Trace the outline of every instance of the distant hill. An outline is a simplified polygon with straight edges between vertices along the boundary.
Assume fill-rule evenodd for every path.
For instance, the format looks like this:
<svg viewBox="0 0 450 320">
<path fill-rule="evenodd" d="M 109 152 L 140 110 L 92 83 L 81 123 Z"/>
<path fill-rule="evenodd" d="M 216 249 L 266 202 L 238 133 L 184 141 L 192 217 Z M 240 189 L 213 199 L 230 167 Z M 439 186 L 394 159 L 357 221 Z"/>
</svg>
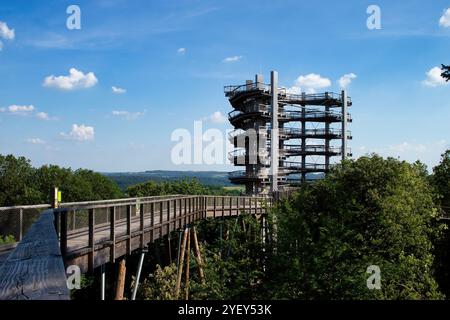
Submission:
<svg viewBox="0 0 450 320">
<path fill-rule="evenodd" d="M 151 180 L 158 182 L 179 180 L 185 178 L 191 179 L 192 178 L 197 178 L 199 182 L 205 185 L 218 186 L 230 186 L 232 185 L 228 179 L 228 173 L 219 171 L 177 171 L 155 170 L 154 171 L 134 172 L 102 173 L 117 183 L 122 190 L 125 190 L 128 186 L 146 182 Z"/>
<path fill-rule="evenodd" d="M 184 178 L 197 178 L 199 182 L 205 185 L 216 186 L 233 186 L 228 179 L 228 173 L 219 171 L 179 171 L 157 170 L 152 171 L 134 172 L 102 173 L 106 176 L 115 181 L 122 190 L 124 190 L 129 186 L 146 182 L 151 180 L 156 182 L 180 180 Z M 306 176 L 310 180 L 314 180 L 323 178 L 323 174 L 311 174 Z M 291 178 L 300 180 L 300 175 L 291 175 Z"/>
</svg>

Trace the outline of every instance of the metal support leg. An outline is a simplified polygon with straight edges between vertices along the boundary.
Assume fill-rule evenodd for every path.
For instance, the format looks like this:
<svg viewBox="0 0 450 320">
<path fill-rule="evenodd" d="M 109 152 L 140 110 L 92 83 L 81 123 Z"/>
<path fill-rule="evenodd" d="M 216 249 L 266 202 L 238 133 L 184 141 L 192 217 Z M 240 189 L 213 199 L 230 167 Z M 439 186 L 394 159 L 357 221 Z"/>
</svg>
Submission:
<svg viewBox="0 0 450 320">
<path fill-rule="evenodd" d="M 142 250 L 138 267 L 135 284 L 132 295 L 132 300 L 135 300 L 139 284 L 140 277 L 142 269 L 144 259 L 146 251 L 148 250 Z"/>
<path fill-rule="evenodd" d="M 101 266 L 101 300 L 104 301 L 105 299 L 105 270 L 105 266 L 103 263 Z"/>
</svg>

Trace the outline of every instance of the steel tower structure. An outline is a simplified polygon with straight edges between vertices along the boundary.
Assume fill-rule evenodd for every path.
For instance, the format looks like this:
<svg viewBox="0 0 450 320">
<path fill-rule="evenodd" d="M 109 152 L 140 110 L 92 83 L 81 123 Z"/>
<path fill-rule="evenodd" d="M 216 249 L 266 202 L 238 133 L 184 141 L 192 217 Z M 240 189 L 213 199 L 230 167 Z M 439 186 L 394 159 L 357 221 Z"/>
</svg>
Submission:
<svg viewBox="0 0 450 320">
<path fill-rule="evenodd" d="M 327 172 L 331 165 L 331 158 L 339 156 L 342 160 L 351 155 L 347 141 L 353 138 L 347 129 L 348 123 L 352 121 L 348 109 L 352 103 L 345 90 L 338 94 L 329 92 L 309 94 L 291 94 L 284 88 L 278 87 L 278 75 L 277 71 L 272 71 L 270 84 L 264 84 L 263 75 L 256 75 L 255 80 L 247 80 L 244 85 L 225 86 L 224 91 L 233 109 L 228 115 L 234 130 L 228 136 L 235 149 L 229 153 L 229 159 L 235 166 L 245 166 L 245 170 L 230 173 L 230 179 L 232 183 L 245 185 L 247 194 L 265 194 L 294 188 L 314 175 Z"/>
</svg>

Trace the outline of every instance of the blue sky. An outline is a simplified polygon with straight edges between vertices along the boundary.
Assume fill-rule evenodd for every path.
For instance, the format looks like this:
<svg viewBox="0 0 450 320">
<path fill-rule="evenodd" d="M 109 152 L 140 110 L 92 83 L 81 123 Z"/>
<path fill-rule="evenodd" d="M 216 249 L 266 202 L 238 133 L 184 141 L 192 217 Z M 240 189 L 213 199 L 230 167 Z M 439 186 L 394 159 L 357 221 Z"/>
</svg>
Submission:
<svg viewBox="0 0 450 320">
<path fill-rule="evenodd" d="M 268 80 L 270 70 L 278 69 L 282 86 L 322 91 L 340 91 L 338 81 L 343 75 L 352 73 L 356 76 L 347 87 L 353 100 L 351 129 L 354 139 L 350 144 L 355 157 L 373 151 L 411 161 L 419 159 L 431 166 L 437 163 L 442 152 L 450 146 L 450 88 L 431 70 L 442 63 L 450 63 L 450 10 L 445 17 L 445 11 L 450 5 L 448 1 L 290 1 L 125 1 L 121 0 L 61 1 L 0 0 L 0 153 L 26 156 L 37 166 L 50 163 L 77 168 L 82 167 L 102 171 L 134 171 L 159 169 L 182 170 L 232 170 L 231 165 L 175 165 L 171 160 L 171 134 L 177 127 L 193 131 L 194 121 L 204 119 L 204 128 L 231 129 L 222 116 L 231 110 L 223 92 L 223 85 L 243 83 L 261 71 Z M 66 8 L 74 3 L 81 8 L 81 30 L 68 30 Z M 373 3 L 381 8 L 381 30 L 368 30 L 366 8 Z M 113 87 L 127 90 L 123 93 L 112 92 Z M 328 81 L 329 87 L 313 88 Z"/>
</svg>

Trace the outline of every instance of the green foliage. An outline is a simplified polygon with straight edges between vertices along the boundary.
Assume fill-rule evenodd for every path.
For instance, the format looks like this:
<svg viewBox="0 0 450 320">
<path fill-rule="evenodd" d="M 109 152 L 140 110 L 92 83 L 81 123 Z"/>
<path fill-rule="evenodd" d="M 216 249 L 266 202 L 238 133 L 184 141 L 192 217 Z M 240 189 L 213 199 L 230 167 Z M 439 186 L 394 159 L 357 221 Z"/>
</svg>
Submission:
<svg viewBox="0 0 450 320">
<path fill-rule="evenodd" d="M 0 155 L 0 206 L 5 206 L 21 204 L 29 204 L 38 203 L 42 197 L 42 193 L 40 191 L 33 187 L 36 170 L 31 165 L 29 160 L 23 157 L 16 158 L 11 155 L 4 156 Z"/>
<path fill-rule="evenodd" d="M 274 214 L 277 221 L 277 231 L 276 253 L 271 257 L 270 274 L 275 275 L 268 288 L 275 298 L 326 299 L 437 299 L 441 297 L 433 272 L 432 240 L 440 236 L 441 226 L 436 226 L 437 209 L 434 204 L 432 190 L 423 174 L 423 166 L 416 164 L 412 165 L 389 158 L 385 160 L 375 155 L 344 162 L 334 170 L 323 180 L 313 184 L 303 186 L 293 199 L 280 204 Z M 369 275 L 366 271 L 369 265 L 377 265 L 381 268 L 382 290 L 367 290 L 366 281 Z"/>
<path fill-rule="evenodd" d="M 9 235 L 3 236 L 0 235 L 0 245 L 6 244 L 15 243 L 16 241 L 13 235 Z"/>
<path fill-rule="evenodd" d="M 214 186 L 206 186 L 201 184 L 195 177 L 191 179 L 184 179 L 177 181 L 167 181 L 161 182 L 149 181 L 145 183 L 135 185 L 127 188 L 126 194 L 131 197 L 140 197 L 157 196 L 175 194 L 202 195 L 234 195 L 239 194 L 239 190 L 227 190 L 222 187 Z"/>
<path fill-rule="evenodd" d="M 69 168 L 63 168 L 53 165 L 46 165 L 39 168 L 33 168 L 28 160 L 22 157 L 16 158 L 12 155 L 4 156 L 0 155 L 0 206 L 24 205 L 29 204 L 50 203 L 50 192 L 53 187 L 58 187 L 62 192 L 63 202 L 97 200 L 118 198 L 123 196 L 118 186 L 106 177 L 98 173 L 88 170 L 81 169 L 74 171 Z"/>
<path fill-rule="evenodd" d="M 450 212 L 450 150 L 447 150 L 442 156 L 440 164 L 433 169 L 433 174 L 431 180 L 437 191 L 440 196 L 441 204 L 445 207 L 446 211 Z"/>
<path fill-rule="evenodd" d="M 175 263 L 174 263 L 162 269 L 160 265 L 157 265 L 154 273 L 149 276 L 149 278 L 145 279 L 141 285 L 141 288 L 139 293 L 141 298 L 153 300 L 175 300 L 175 290 L 177 278 L 177 267 Z"/>
<path fill-rule="evenodd" d="M 437 201 L 445 212 L 447 217 L 450 213 L 450 150 L 447 150 L 442 156 L 441 162 L 433 170 L 433 174 L 431 175 L 430 180 L 436 191 L 437 197 Z M 450 295 L 450 230 L 447 228 L 444 233 L 444 236 L 436 241 L 435 245 L 436 249 L 436 278 L 442 290 L 448 298 Z"/>
<path fill-rule="evenodd" d="M 442 64 L 441 67 L 442 72 L 441 75 L 447 82 L 450 80 L 450 66 L 449 66 Z"/>
<path fill-rule="evenodd" d="M 260 226 L 254 217 L 246 215 L 238 218 L 201 221 L 197 226 L 200 235 L 206 240 L 201 247 L 201 253 L 203 261 L 203 266 L 206 282 L 202 285 L 198 273 L 198 265 L 192 251 L 190 258 L 190 291 L 189 298 L 194 300 L 203 299 L 221 300 L 226 299 L 256 299 L 262 297 L 261 285 L 264 277 L 262 256 L 264 258 Z M 163 269 L 158 265 L 155 272 L 150 275 L 143 283 L 140 294 L 142 298 L 153 300 L 175 300 L 175 289 L 177 273 L 177 264 L 171 264 Z M 185 280 L 184 274 L 179 298 L 184 298 Z"/>
</svg>

